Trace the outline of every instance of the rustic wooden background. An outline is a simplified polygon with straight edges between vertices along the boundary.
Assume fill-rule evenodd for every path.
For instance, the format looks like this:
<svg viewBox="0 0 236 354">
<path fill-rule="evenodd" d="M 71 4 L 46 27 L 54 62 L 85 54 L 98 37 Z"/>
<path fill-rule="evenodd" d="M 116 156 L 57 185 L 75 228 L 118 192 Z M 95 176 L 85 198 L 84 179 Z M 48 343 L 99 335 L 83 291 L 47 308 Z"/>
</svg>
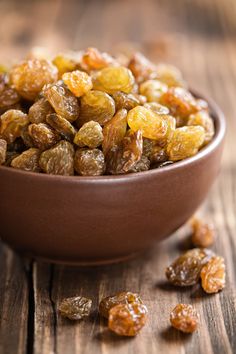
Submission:
<svg viewBox="0 0 236 354">
<path fill-rule="evenodd" d="M 52 51 L 70 48 L 75 49 L 93 45 L 105 50 L 115 51 L 132 47 L 141 49 L 155 60 L 166 60 L 179 66 L 192 86 L 212 96 L 222 108 L 227 118 L 228 132 L 221 174 L 200 211 L 206 219 L 214 222 L 218 231 L 218 238 L 214 249 L 226 259 L 227 267 L 227 287 L 222 293 L 212 296 L 205 296 L 200 288 L 177 290 L 172 288 L 165 282 L 164 267 L 186 247 L 188 230 L 184 228 L 176 233 L 168 240 L 159 245 L 151 253 L 133 261 L 112 266 L 93 268 L 74 268 L 23 261 L 5 246 L 0 243 L 0 354 L 21 354 L 25 353 L 44 354 L 84 354 L 115 353 L 119 354 L 186 353 L 196 354 L 203 353 L 236 353 L 236 218 L 236 157 L 235 150 L 236 118 L 235 114 L 236 104 L 236 0 L 133 0 L 33 1 L 0 1 L 0 41 L 1 45 L 0 61 L 9 63 L 25 55 L 32 45 L 47 46 Z M 98 302 L 102 297 L 118 291 L 127 289 L 139 292 L 150 310 L 149 323 L 135 339 L 127 339 L 119 338 L 108 332 L 104 321 L 100 319 L 96 310 Z M 177 302 L 185 302 L 194 304 L 201 314 L 201 325 L 198 332 L 191 336 L 181 334 L 169 327 L 169 312 Z M 94 302 L 92 317 L 80 323 L 72 323 L 57 316 L 57 305 L 61 298 L 77 294 L 91 297 Z"/>
</svg>

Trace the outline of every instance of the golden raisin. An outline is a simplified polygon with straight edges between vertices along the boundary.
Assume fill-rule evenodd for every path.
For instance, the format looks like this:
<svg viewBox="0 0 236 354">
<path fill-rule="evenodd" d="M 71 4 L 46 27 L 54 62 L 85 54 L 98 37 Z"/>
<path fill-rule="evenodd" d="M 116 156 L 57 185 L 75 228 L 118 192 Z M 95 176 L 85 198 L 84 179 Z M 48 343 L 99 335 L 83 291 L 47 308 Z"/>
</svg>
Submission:
<svg viewBox="0 0 236 354">
<path fill-rule="evenodd" d="M 4 139 L 0 139 L 0 165 L 4 164 L 6 160 L 7 147 L 7 143 Z"/>
<path fill-rule="evenodd" d="M 148 102 L 159 102 L 160 96 L 168 90 L 168 86 L 161 82 L 157 80 L 148 80 L 140 84 L 139 91 L 142 95 L 146 96 Z"/>
<path fill-rule="evenodd" d="M 60 137 L 58 133 L 47 124 L 43 123 L 38 123 L 40 124 L 30 124 L 28 128 L 28 132 L 33 142 L 34 146 L 40 149 L 41 150 L 45 150 L 51 147 L 57 143 L 60 139 Z"/>
<path fill-rule="evenodd" d="M 188 304 L 179 304 L 171 311 L 170 318 L 170 322 L 173 327 L 185 333 L 193 333 L 197 328 L 199 324 L 199 315 L 192 305 Z"/>
<path fill-rule="evenodd" d="M 64 73 L 69 72 L 76 70 L 77 66 L 77 64 L 75 60 L 69 55 L 63 54 L 58 54 L 53 60 L 53 64 L 57 67 L 58 71 L 58 78 L 61 78 Z"/>
<path fill-rule="evenodd" d="M 88 70 L 99 70 L 111 65 L 115 65 L 116 63 L 114 59 L 108 54 L 99 52 L 96 48 L 89 47 L 83 55 L 82 58 L 82 66 Z"/>
<path fill-rule="evenodd" d="M 46 120 L 47 123 L 65 139 L 71 142 L 73 142 L 76 132 L 76 130 L 70 122 L 64 118 L 54 113 L 51 114 L 47 115 Z"/>
<path fill-rule="evenodd" d="M 77 296 L 75 297 L 74 297 L 63 299 L 59 305 L 58 309 L 61 315 L 70 319 L 71 320 L 79 320 L 85 317 L 89 316 L 91 309 L 92 304 L 92 300 L 84 297 Z"/>
<path fill-rule="evenodd" d="M 148 60 L 145 56 L 138 52 L 134 54 L 130 60 L 128 67 L 132 72 L 134 76 L 139 83 L 150 78 L 155 71 L 156 70 L 156 66 Z"/>
<path fill-rule="evenodd" d="M 163 115 L 169 115 L 169 111 L 170 112 L 168 108 L 156 102 L 149 102 L 144 104 L 144 107 L 153 111 L 158 114 Z"/>
<path fill-rule="evenodd" d="M 40 165 L 39 167 L 40 150 L 36 148 L 31 148 L 23 152 L 18 156 L 14 158 L 11 162 L 11 166 L 14 168 L 19 169 L 26 171 L 36 172 L 40 172 L 41 170 Z"/>
<path fill-rule="evenodd" d="M 205 264 L 201 271 L 201 283 L 203 288 L 205 292 L 210 293 L 216 293 L 223 289 L 225 286 L 226 281 L 225 276 L 226 276 L 224 259 L 220 256 L 216 256 L 211 258 L 207 264 Z"/>
<path fill-rule="evenodd" d="M 205 223 L 199 219 L 195 218 L 194 217 L 191 221 L 192 231 L 193 229 L 192 238 L 192 242 L 194 246 L 201 247 L 207 247 L 211 246 L 214 242 L 215 238 L 215 229 L 212 224 L 206 223 Z"/>
<path fill-rule="evenodd" d="M 20 137 L 22 129 L 28 124 L 28 118 L 26 114 L 19 110 L 14 110 L 13 109 L 6 111 L 0 118 L 0 138 L 2 138 L 6 140 L 8 144 L 12 143 L 14 142 L 16 138 Z"/>
<path fill-rule="evenodd" d="M 74 139 L 74 143 L 80 147 L 88 146 L 90 148 L 95 148 L 102 144 L 103 139 L 103 135 L 102 128 L 99 124 L 99 123 L 93 121 L 89 121 L 82 126 L 76 134 Z"/>
<path fill-rule="evenodd" d="M 186 84 L 179 69 L 172 65 L 166 64 L 158 64 L 156 68 L 156 73 L 157 77 L 160 81 L 164 83 L 170 87 L 186 87 Z"/>
<path fill-rule="evenodd" d="M 36 123 L 36 124 L 40 123 L 44 123 L 46 120 L 46 116 L 54 111 L 52 107 L 48 101 L 44 98 L 41 98 L 32 105 L 29 110 L 28 116 L 31 123 Z"/>
<path fill-rule="evenodd" d="M 72 93 L 77 97 L 79 97 L 85 94 L 92 89 L 92 80 L 90 76 L 86 73 L 82 71 L 76 70 L 76 71 L 64 73 L 62 77 L 62 78 L 64 82 Z"/>
<path fill-rule="evenodd" d="M 205 139 L 203 144 L 205 145 L 209 143 L 212 140 L 215 133 L 214 123 L 212 118 L 209 115 L 207 111 L 200 111 L 200 112 L 190 115 L 190 116 L 187 123 L 188 126 L 201 126 L 204 128 L 205 132 Z"/>
</svg>

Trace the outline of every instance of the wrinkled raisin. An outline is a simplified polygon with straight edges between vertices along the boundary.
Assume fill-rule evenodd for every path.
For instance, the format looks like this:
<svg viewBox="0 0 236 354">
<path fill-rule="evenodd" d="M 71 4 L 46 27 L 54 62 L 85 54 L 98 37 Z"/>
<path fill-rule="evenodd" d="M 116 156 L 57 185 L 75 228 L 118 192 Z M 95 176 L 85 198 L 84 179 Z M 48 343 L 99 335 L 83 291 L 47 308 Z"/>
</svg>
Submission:
<svg viewBox="0 0 236 354">
<path fill-rule="evenodd" d="M 58 309 L 60 313 L 63 317 L 69 318 L 71 320 L 79 320 L 85 317 L 89 316 L 91 309 L 92 304 L 92 300 L 84 297 L 83 297 L 78 296 L 74 297 L 63 299 L 59 305 Z"/>
<path fill-rule="evenodd" d="M 7 143 L 4 139 L 0 139 L 0 165 L 4 164 L 6 160 L 7 144 Z"/>
<path fill-rule="evenodd" d="M 142 104 L 142 97 L 144 97 L 144 96 L 132 94 L 133 93 L 128 94 L 120 91 L 116 92 L 112 95 L 112 96 L 115 102 L 116 108 L 116 110 L 123 109 L 129 110 L 137 106 Z"/>
<path fill-rule="evenodd" d="M 169 281 L 173 284 L 179 286 L 190 286 L 196 284 L 199 279 L 201 270 L 203 266 L 208 262 L 210 258 L 214 255 L 212 251 L 205 249 L 195 248 L 188 251 L 176 259 L 166 270 L 166 276 Z"/>
<path fill-rule="evenodd" d="M 101 150 L 97 149 L 93 149 L 81 148 L 76 151 L 74 161 L 74 167 L 76 171 L 79 175 L 86 176 L 98 176 L 104 174 L 105 168 L 105 161 L 104 156 Z"/>
<path fill-rule="evenodd" d="M 131 70 L 137 81 L 137 82 L 141 82 L 150 78 L 155 71 L 156 70 L 156 66 L 148 60 L 145 56 L 138 52 L 132 56 L 128 65 L 129 69 Z"/>
<path fill-rule="evenodd" d="M 77 66 L 77 64 L 73 57 L 69 56 L 71 55 L 63 54 L 59 54 L 52 60 L 53 64 L 57 67 L 58 71 L 58 78 L 61 78 L 64 73 L 69 72 L 76 70 Z"/>
<path fill-rule="evenodd" d="M 96 48 L 89 47 L 82 57 L 82 65 L 85 69 L 90 70 L 99 70 L 104 68 L 108 66 L 117 64 L 115 60 L 108 54 L 99 52 Z"/>
<path fill-rule="evenodd" d="M 65 139 L 71 142 L 73 142 L 76 132 L 76 130 L 70 122 L 64 118 L 54 113 L 47 115 L 46 120 L 47 123 Z"/>
<path fill-rule="evenodd" d="M 102 144 L 103 139 L 103 135 L 102 128 L 99 123 L 93 121 L 89 121 L 82 126 L 76 134 L 74 139 L 74 143 L 80 147 L 88 146 L 90 148 L 95 148 Z"/>
<path fill-rule="evenodd" d="M 160 81 L 164 83 L 170 87 L 186 87 L 186 84 L 179 69 L 172 65 L 166 64 L 158 64 L 156 68 L 156 73 L 157 77 Z"/>
<path fill-rule="evenodd" d="M 211 246 L 214 242 L 215 238 L 215 229 L 212 224 L 206 223 L 205 223 L 199 219 L 195 218 L 194 217 L 191 221 L 192 231 L 193 229 L 192 238 L 192 242 L 194 246 L 201 247 L 207 247 Z"/>
<path fill-rule="evenodd" d="M 63 175 L 74 175 L 74 149 L 72 144 L 67 141 L 62 140 L 51 148 L 43 152 L 40 157 L 39 164 L 41 168 L 44 172 L 48 174 Z"/>
<path fill-rule="evenodd" d="M 76 71 L 64 73 L 62 77 L 62 78 L 64 82 L 72 93 L 77 97 L 79 97 L 85 94 L 92 89 L 92 80 L 90 76 L 86 73 L 82 71 L 76 70 Z"/>
<path fill-rule="evenodd" d="M 21 135 L 21 131 L 25 125 L 26 126 L 28 123 L 28 119 L 27 115 L 19 110 L 7 110 L 0 118 L 0 137 L 1 137 L 7 141 L 7 143 L 13 143 L 15 139 Z"/>
<path fill-rule="evenodd" d="M 150 169 L 150 161 L 146 156 L 142 155 L 141 159 L 130 169 L 130 172 L 134 172 L 134 173 L 138 172 L 142 172 L 146 171 Z"/>
<path fill-rule="evenodd" d="M 225 279 L 225 265 L 224 260 L 222 257 L 216 256 L 211 258 L 207 264 L 202 268 L 201 273 L 201 283 L 203 288 L 205 292 L 210 293 L 216 293 L 224 288 L 226 280 Z"/>
<path fill-rule="evenodd" d="M 198 312 L 194 309 L 192 305 L 188 304 L 178 304 L 172 311 L 170 315 L 170 321 L 172 326 L 177 329 L 185 333 L 192 333 L 197 329 L 199 322 L 199 316 Z"/>
<path fill-rule="evenodd" d="M 168 86 L 161 82 L 157 80 L 148 80 L 140 84 L 139 90 L 142 95 L 146 96 L 148 102 L 159 102 L 160 96 L 168 90 Z"/>
<path fill-rule="evenodd" d="M 36 148 L 30 148 L 22 153 L 18 156 L 14 158 L 11 162 L 11 166 L 14 168 L 19 169 L 26 171 L 36 172 L 40 172 L 41 170 L 40 165 L 39 167 L 40 150 Z"/>
<path fill-rule="evenodd" d="M 16 90 L 8 85 L 5 75 L 0 74 L 0 113 L 4 113 L 6 111 L 10 109 L 16 109 L 16 108 L 20 101 L 20 97 Z"/>
<path fill-rule="evenodd" d="M 53 109 L 49 102 L 44 98 L 41 98 L 32 105 L 29 110 L 28 116 L 31 123 L 36 123 L 36 124 L 40 123 L 44 123 L 46 120 L 46 116 L 51 113 L 53 113 Z"/>
<path fill-rule="evenodd" d="M 190 115 L 190 116 L 187 123 L 188 126 L 201 126 L 204 128 L 205 132 L 205 136 L 204 145 L 208 144 L 213 138 L 213 137 L 215 133 L 214 124 L 213 120 L 209 115 L 207 111 L 200 111 L 200 112 Z"/>
<path fill-rule="evenodd" d="M 35 147 L 39 148 L 40 150 L 44 150 L 48 149 L 57 143 L 60 139 L 60 137 L 58 133 L 47 124 L 43 123 L 38 123 L 40 124 L 30 124 L 28 128 L 28 131 L 31 138 Z"/>
</svg>

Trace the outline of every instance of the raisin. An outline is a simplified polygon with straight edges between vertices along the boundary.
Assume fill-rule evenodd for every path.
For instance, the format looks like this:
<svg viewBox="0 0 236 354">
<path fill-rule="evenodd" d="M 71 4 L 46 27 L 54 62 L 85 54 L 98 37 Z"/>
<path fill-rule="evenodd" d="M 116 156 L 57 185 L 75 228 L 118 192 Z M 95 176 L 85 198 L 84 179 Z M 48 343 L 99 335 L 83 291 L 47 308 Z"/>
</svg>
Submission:
<svg viewBox="0 0 236 354">
<path fill-rule="evenodd" d="M 54 130 L 47 124 L 43 123 L 38 123 L 40 124 L 30 124 L 28 128 L 28 131 L 31 138 L 35 147 L 39 148 L 40 150 L 44 150 L 48 149 L 57 143 L 60 139 L 60 137 L 58 133 Z"/>
<path fill-rule="evenodd" d="M 128 119 L 128 124 L 133 131 L 141 130 L 143 137 L 155 140 L 162 140 L 167 138 L 168 130 L 168 124 L 166 119 L 164 119 L 164 114 L 163 116 L 156 113 L 151 110 L 146 108 L 142 106 L 137 106 L 128 112 L 127 121 Z"/>
<path fill-rule="evenodd" d="M 147 321 L 147 310 L 146 306 L 142 304 L 138 304 L 134 303 L 135 304 L 120 304 L 115 306 L 110 309 L 109 314 L 108 325 L 109 329 L 118 335 L 123 336 L 133 336 L 137 335 L 139 331 L 143 328 Z"/>
<path fill-rule="evenodd" d="M 195 155 L 203 145 L 205 137 L 205 132 L 203 127 L 199 126 L 187 126 L 185 127 L 177 128 L 173 133 L 172 137 L 168 144 L 167 148 L 167 152 L 169 156 L 170 160 L 175 161 L 181 160 Z"/>
<path fill-rule="evenodd" d="M 149 102 L 144 104 L 144 107 L 153 111 L 158 114 L 163 115 L 169 115 L 170 112 L 168 108 L 156 102 Z"/>
<path fill-rule="evenodd" d="M 20 100 L 20 96 L 19 95 L 15 89 L 11 87 L 3 81 L 2 83 L 2 87 L 0 87 L 0 112 L 3 113 L 8 110 L 16 108 L 19 104 Z M 1 78 L 0 80 L 1 82 Z"/>
<path fill-rule="evenodd" d="M 141 95 L 136 95 L 131 93 L 129 94 L 119 91 L 117 92 L 115 92 L 112 96 L 115 102 L 116 108 L 116 110 L 123 109 L 129 110 L 143 103 Z"/>
<path fill-rule="evenodd" d="M 4 164 L 6 160 L 7 144 L 7 143 L 4 139 L 0 139 L 0 165 Z"/>
<path fill-rule="evenodd" d="M 104 91 L 110 94 L 114 94 L 117 91 L 121 91 L 126 93 L 130 93 L 132 91 L 135 81 L 131 71 L 125 67 L 117 66 L 119 67 L 108 67 L 101 70 L 95 73 L 93 79 L 93 85 L 95 90 L 99 90 Z"/>
<path fill-rule="evenodd" d="M 215 133 L 214 124 L 213 120 L 209 115 L 207 111 L 200 111 L 200 112 L 190 115 L 190 116 L 187 123 L 188 126 L 201 126 L 204 128 L 205 132 L 205 139 L 203 144 L 206 145 L 212 140 Z"/>
<path fill-rule="evenodd" d="M 142 95 L 146 96 L 148 102 L 159 102 L 160 96 L 168 90 L 168 86 L 161 82 L 157 80 L 148 80 L 140 84 L 139 91 Z"/>
<path fill-rule="evenodd" d="M 14 151 L 7 151 L 6 154 L 6 159 L 4 165 L 5 166 L 9 166 L 7 167 L 11 166 L 11 164 L 12 160 L 16 158 L 16 157 L 20 155 L 18 152 Z"/>
<path fill-rule="evenodd" d="M 41 98 L 32 105 L 29 110 L 28 116 L 31 123 L 36 123 L 36 124 L 40 123 L 44 123 L 46 120 L 46 116 L 54 111 L 52 107 L 48 101 L 44 98 Z"/>
<path fill-rule="evenodd" d="M 30 148 L 22 153 L 18 156 L 14 158 L 11 162 L 11 166 L 14 168 L 24 170 L 24 171 L 39 172 L 41 171 L 41 168 L 39 166 L 40 150 L 36 148 Z"/>
<path fill-rule="evenodd" d="M 26 114 L 19 110 L 7 110 L 0 118 L 0 137 L 1 137 L 7 141 L 7 143 L 13 143 L 15 139 L 21 135 L 21 131 L 25 125 L 26 126 L 28 123 L 28 118 Z"/>
<path fill-rule="evenodd" d="M 76 70 L 76 71 L 64 73 L 62 77 L 63 80 L 66 85 L 73 94 L 77 97 L 79 97 L 85 94 L 92 89 L 92 80 L 90 76 L 86 73 L 82 71 Z"/>
<path fill-rule="evenodd" d="M 205 292 L 210 293 L 216 293 L 223 289 L 225 286 L 225 265 L 224 260 L 222 257 L 216 256 L 211 258 L 207 264 L 202 268 L 201 273 L 201 283 L 203 288 Z"/>
<path fill-rule="evenodd" d="M 73 142 L 76 132 L 76 130 L 70 122 L 64 118 L 54 113 L 47 115 L 46 120 L 47 123 L 65 139 L 71 142 Z"/>
<path fill-rule="evenodd" d="M 156 68 L 156 73 L 157 77 L 160 81 L 164 83 L 170 87 L 186 87 L 186 84 L 179 69 L 174 66 L 166 64 L 158 64 Z"/>
<path fill-rule="evenodd" d="M 79 175 L 86 176 L 98 176 L 103 174 L 105 170 L 105 161 L 104 156 L 101 150 L 97 149 L 93 149 L 83 148 L 82 149 L 78 149 L 75 154 L 74 163 L 74 167 L 76 171 Z"/>
<path fill-rule="evenodd" d="M 109 95 L 104 92 L 100 91 L 92 90 L 83 96 L 80 101 L 80 116 L 77 122 L 78 126 L 82 126 L 85 123 L 91 120 L 98 122 L 102 126 L 112 118 L 115 113 L 115 103 L 113 99 Z"/>
<path fill-rule="evenodd" d="M 62 84 L 58 83 L 45 87 L 45 88 L 43 92 L 44 95 L 50 103 L 58 115 L 66 119 L 71 122 L 75 121 L 78 118 L 79 114 L 79 106 L 77 98 L 65 87 Z"/>
<path fill-rule="evenodd" d="M 168 91 L 161 96 L 159 100 L 159 103 L 169 108 L 170 112 L 173 116 L 181 118 L 181 124 L 185 125 L 187 122 L 189 115 L 192 114 L 196 113 L 198 110 L 197 102 L 196 101 L 190 92 L 180 87 L 171 87 Z"/>
<path fill-rule="evenodd" d="M 108 122 L 105 125 L 103 129 L 103 135 L 104 137 L 102 145 L 104 155 L 106 156 L 106 155 L 111 148 L 119 144 L 125 136 L 127 128 L 127 111 L 124 109 L 120 109 L 122 110 L 117 111 L 116 115 Z"/>
<path fill-rule="evenodd" d="M 142 172 L 147 171 L 150 169 L 150 161 L 146 156 L 142 155 L 141 159 L 133 166 L 134 167 L 130 169 L 130 172 L 134 172 L 134 173 L 138 172 Z"/>
<path fill-rule="evenodd" d="M 63 74 L 67 72 L 71 72 L 77 69 L 77 64 L 75 60 L 69 55 L 63 54 L 58 54 L 53 60 L 53 64 L 57 67 L 58 71 L 58 78 L 61 78 Z"/>
<path fill-rule="evenodd" d="M 171 311 L 170 318 L 170 322 L 173 327 L 185 333 L 193 333 L 197 328 L 199 324 L 199 316 L 198 312 L 194 309 L 192 305 L 188 304 L 179 304 Z"/>
<path fill-rule="evenodd" d="M 156 70 L 156 66 L 148 60 L 145 56 L 138 52 L 134 54 L 130 60 L 128 67 L 132 72 L 137 81 L 138 82 L 142 82 L 145 80 L 149 79 L 155 71 Z"/>
<path fill-rule="evenodd" d="M 114 295 L 109 296 L 103 299 L 102 300 L 99 305 L 99 312 L 103 317 L 108 318 L 110 309 L 115 306 L 121 304 L 143 304 L 143 302 L 138 294 L 130 292 L 121 292 Z"/>
<path fill-rule="evenodd" d="M 199 279 L 201 270 L 202 268 L 209 260 L 214 254 L 210 250 L 197 248 L 188 251 L 176 259 L 166 270 L 166 276 L 169 281 L 173 284 L 179 286 L 190 286 L 196 284 Z"/>
<path fill-rule="evenodd" d="M 200 220 L 194 217 L 191 221 L 192 231 L 193 229 L 192 238 L 192 242 L 194 246 L 201 247 L 207 247 L 211 246 L 214 242 L 215 238 L 215 229 L 212 224 L 205 223 Z"/>
<path fill-rule="evenodd" d="M 109 54 L 100 52 L 95 48 L 90 47 L 90 48 L 86 49 L 88 50 L 83 54 L 82 59 L 82 66 L 88 70 L 99 70 L 104 68 L 108 66 L 117 64 L 115 61 Z"/>
<path fill-rule="evenodd" d="M 22 138 L 20 137 L 18 138 L 16 138 L 13 143 L 8 144 L 7 149 L 9 151 L 22 152 L 26 149 L 26 147 Z M 21 135 L 22 133 L 22 131 L 28 127 L 26 126 L 27 127 L 22 128 Z"/>
<path fill-rule="evenodd" d="M 40 157 L 39 164 L 41 168 L 44 172 L 48 174 L 63 175 L 74 175 L 74 166 L 73 168 L 74 160 L 74 149 L 72 144 L 67 141 L 62 140 L 51 148 L 43 152 Z"/>
<path fill-rule="evenodd" d="M 63 317 L 69 318 L 71 320 L 80 320 L 85 317 L 88 317 L 90 313 L 92 304 L 92 300 L 84 297 L 83 297 L 78 296 L 74 297 L 63 299 L 59 305 L 58 309 L 60 313 Z"/>
<path fill-rule="evenodd" d="M 80 147 L 88 146 L 90 148 L 95 148 L 102 144 L 103 139 L 103 135 L 102 128 L 99 123 L 93 121 L 89 121 L 82 126 L 76 134 L 74 139 L 74 143 Z"/>
<path fill-rule="evenodd" d="M 44 85 L 52 83 L 56 81 L 58 76 L 58 72 L 56 67 L 52 63 L 47 60 L 43 59 L 39 60 L 40 59 L 32 59 L 23 62 L 15 66 L 10 73 L 10 78 L 13 85 L 19 94 L 26 99 L 30 100 L 34 100 L 42 89 Z"/>
<path fill-rule="evenodd" d="M 166 150 L 161 147 L 157 145 L 155 146 L 154 146 L 150 155 L 149 159 L 151 164 L 157 164 L 162 163 L 168 160 L 168 156 Z"/>
<path fill-rule="evenodd" d="M 34 147 L 34 142 L 30 135 L 28 130 L 28 126 L 26 126 L 22 128 L 21 133 L 21 138 L 25 146 L 29 148 Z"/>
<path fill-rule="evenodd" d="M 143 143 L 141 130 L 136 132 L 129 130 L 124 137 L 119 145 L 115 147 L 110 150 L 106 157 L 107 165 L 107 172 L 111 174 L 122 174 L 132 172 L 132 171 L 136 164 L 142 158 Z"/>
</svg>

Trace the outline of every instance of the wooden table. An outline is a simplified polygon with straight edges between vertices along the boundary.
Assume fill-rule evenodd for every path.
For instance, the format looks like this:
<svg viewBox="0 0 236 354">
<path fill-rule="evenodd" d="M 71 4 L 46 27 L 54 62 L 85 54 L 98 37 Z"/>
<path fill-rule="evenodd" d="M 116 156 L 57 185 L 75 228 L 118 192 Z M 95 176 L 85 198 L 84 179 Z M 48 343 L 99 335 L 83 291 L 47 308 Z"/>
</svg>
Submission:
<svg viewBox="0 0 236 354">
<path fill-rule="evenodd" d="M 236 156 L 235 149 L 236 119 L 235 113 L 236 105 L 235 81 L 236 77 L 236 0 L 182 0 L 174 1 L 170 0 L 76 1 L 0 1 L 1 21 L 0 25 L 1 61 L 23 56 L 32 45 L 48 46 L 52 50 L 62 50 L 68 47 L 82 48 L 92 44 L 108 51 L 111 46 L 116 49 L 130 47 L 125 43 L 132 42 L 134 47 L 141 48 L 155 60 L 166 60 L 179 66 L 192 86 L 210 95 L 219 103 L 227 117 L 228 131 L 221 174 L 200 211 L 207 220 L 214 222 L 218 231 L 218 238 L 213 250 L 225 257 L 227 266 L 227 288 L 222 292 L 214 296 L 204 295 L 199 286 L 189 289 L 174 289 L 166 283 L 164 273 L 165 266 L 186 248 L 188 231 L 185 227 L 143 257 L 126 263 L 96 268 L 75 268 L 24 261 L 4 245 L 0 244 L 0 354 L 32 353 L 39 354 L 59 354 L 138 353 L 142 354 L 163 353 L 189 353 L 193 354 L 206 353 L 236 353 L 236 274 L 235 270 L 236 256 Z M 149 309 L 149 322 L 140 335 L 133 339 L 125 339 L 116 337 L 107 331 L 105 322 L 100 319 L 96 310 L 98 302 L 102 297 L 118 291 L 128 289 L 140 293 Z M 193 303 L 201 314 L 201 325 L 198 332 L 191 336 L 181 334 L 169 327 L 169 312 L 177 302 Z M 76 294 L 87 296 L 93 299 L 93 313 L 89 319 L 81 322 L 72 323 L 57 316 L 57 306 L 60 299 Z"/>
</svg>

